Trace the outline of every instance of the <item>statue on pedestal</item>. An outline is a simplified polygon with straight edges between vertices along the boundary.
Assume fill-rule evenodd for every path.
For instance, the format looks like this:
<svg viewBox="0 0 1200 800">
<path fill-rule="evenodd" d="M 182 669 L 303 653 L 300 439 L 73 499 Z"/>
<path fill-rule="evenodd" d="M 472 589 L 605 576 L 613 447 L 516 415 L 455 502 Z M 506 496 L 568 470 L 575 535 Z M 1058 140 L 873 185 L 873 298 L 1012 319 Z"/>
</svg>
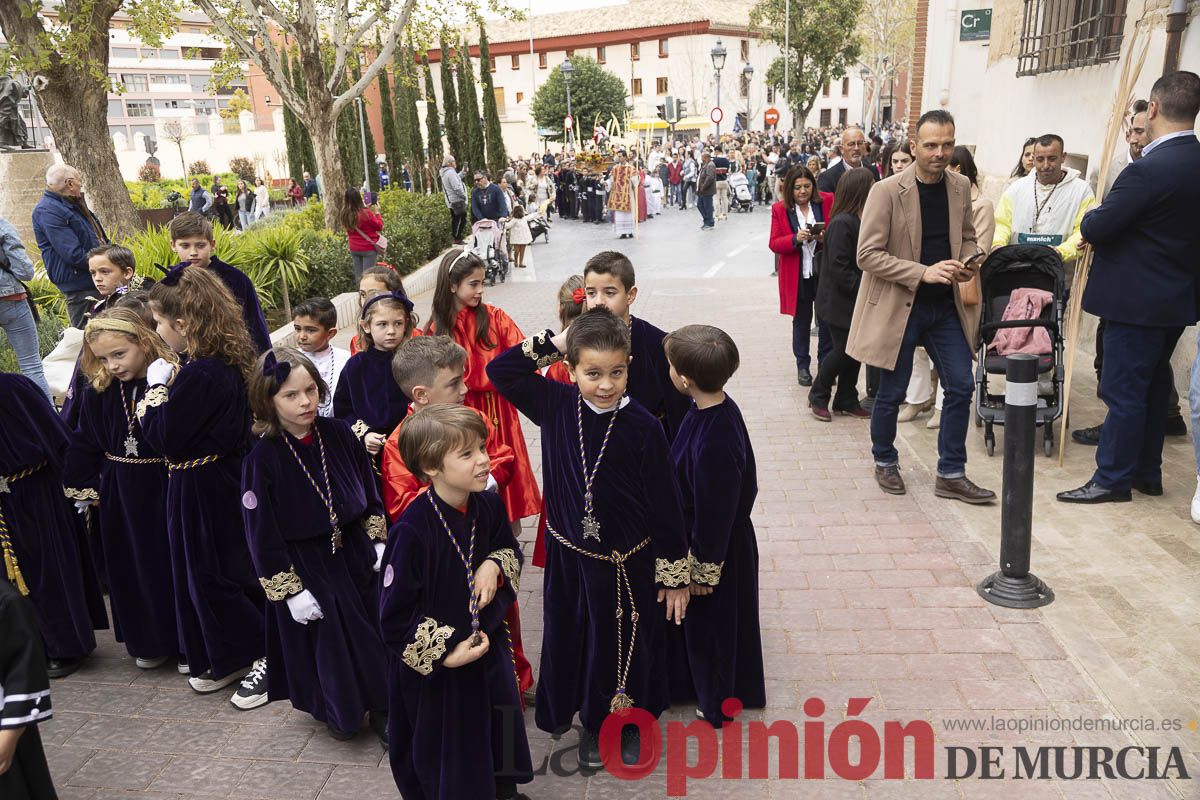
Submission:
<svg viewBox="0 0 1200 800">
<path fill-rule="evenodd" d="M 40 88 L 46 80 L 40 76 L 35 77 L 32 83 L 26 81 L 22 78 L 9 75 L 0 75 L 0 148 L 13 149 L 25 149 L 30 147 L 27 127 L 20 113 L 20 105 L 29 95 L 33 88 Z"/>
</svg>

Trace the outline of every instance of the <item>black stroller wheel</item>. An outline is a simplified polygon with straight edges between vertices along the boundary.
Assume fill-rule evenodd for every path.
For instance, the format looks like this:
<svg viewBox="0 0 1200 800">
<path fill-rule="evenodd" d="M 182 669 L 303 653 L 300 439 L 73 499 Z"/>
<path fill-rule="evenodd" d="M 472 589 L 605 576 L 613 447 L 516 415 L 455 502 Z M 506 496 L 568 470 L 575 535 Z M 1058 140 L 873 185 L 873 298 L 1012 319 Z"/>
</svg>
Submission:
<svg viewBox="0 0 1200 800">
<path fill-rule="evenodd" d="M 1052 427 L 1052 421 L 1048 420 L 1045 424 L 1045 430 L 1043 438 L 1043 450 L 1046 457 L 1051 457 L 1054 449 L 1054 437 Z"/>
<path fill-rule="evenodd" d="M 989 420 L 986 424 L 984 438 L 986 451 L 988 456 L 991 457 L 994 455 L 996 443 L 996 439 L 993 425 Z"/>
</svg>

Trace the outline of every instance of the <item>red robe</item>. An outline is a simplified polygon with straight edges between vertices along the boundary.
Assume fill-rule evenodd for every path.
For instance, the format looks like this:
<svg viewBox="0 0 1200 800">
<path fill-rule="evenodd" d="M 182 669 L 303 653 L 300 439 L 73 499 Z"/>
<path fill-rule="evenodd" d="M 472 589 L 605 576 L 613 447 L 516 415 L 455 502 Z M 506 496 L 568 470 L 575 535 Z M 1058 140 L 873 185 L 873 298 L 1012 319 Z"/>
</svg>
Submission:
<svg viewBox="0 0 1200 800">
<path fill-rule="evenodd" d="M 465 307 L 458 313 L 453 333 L 453 339 L 467 351 L 467 362 L 464 378 L 468 388 L 465 405 L 480 411 L 495 428 L 498 440 L 512 449 L 514 458 L 511 480 L 501 493 L 511 519 L 521 519 L 538 514 L 542 507 L 541 494 L 533 474 L 524 437 L 515 407 L 496 392 L 486 372 L 486 367 L 489 362 L 508 348 L 521 343 L 524 337 L 516 323 L 500 308 L 484 304 L 489 320 L 488 337 L 497 344 L 494 348 L 486 349 L 476 341 L 475 308 Z"/>
<path fill-rule="evenodd" d="M 546 563 L 545 535 L 546 525 L 545 505 L 543 500 L 542 512 L 539 517 L 539 522 L 535 542 L 535 548 L 532 560 L 534 566 L 544 568 Z M 546 369 L 545 375 L 548 379 L 567 384 L 572 383 L 565 362 L 559 360 Z"/>
</svg>

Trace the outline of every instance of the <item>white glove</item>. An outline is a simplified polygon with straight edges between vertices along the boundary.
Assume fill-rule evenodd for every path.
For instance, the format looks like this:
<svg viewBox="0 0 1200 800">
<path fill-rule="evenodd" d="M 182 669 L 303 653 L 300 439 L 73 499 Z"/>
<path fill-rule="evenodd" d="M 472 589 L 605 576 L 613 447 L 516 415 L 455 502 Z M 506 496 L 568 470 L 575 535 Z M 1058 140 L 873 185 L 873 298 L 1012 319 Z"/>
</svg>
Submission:
<svg viewBox="0 0 1200 800">
<path fill-rule="evenodd" d="M 175 368 L 171 363 L 164 359 L 160 358 L 150 364 L 147 370 L 147 382 L 149 386 L 166 385 L 170 380 L 173 375 Z"/>
<path fill-rule="evenodd" d="M 484 491 L 490 491 L 499 492 L 498 484 L 495 478 L 490 474 L 489 474 L 486 486 Z"/>
<path fill-rule="evenodd" d="M 92 501 L 88 500 L 75 500 L 74 505 L 78 514 L 85 514 L 88 508 L 92 505 Z"/>
<path fill-rule="evenodd" d="M 302 625 L 312 621 L 323 619 L 323 613 L 316 599 L 310 591 L 306 589 L 286 599 L 286 603 L 294 620 Z"/>
<path fill-rule="evenodd" d="M 386 545 L 381 542 L 374 543 L 376 558 L 373 568 L 374 572 L 379 572 L 381 568 Z"/>
</svg>

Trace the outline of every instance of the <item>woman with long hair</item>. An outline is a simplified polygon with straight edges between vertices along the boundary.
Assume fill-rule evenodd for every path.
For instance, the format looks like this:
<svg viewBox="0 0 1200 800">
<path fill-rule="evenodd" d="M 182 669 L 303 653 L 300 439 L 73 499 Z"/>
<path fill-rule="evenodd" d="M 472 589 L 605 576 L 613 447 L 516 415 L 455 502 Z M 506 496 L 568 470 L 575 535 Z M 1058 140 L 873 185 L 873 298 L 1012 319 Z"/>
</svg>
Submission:
<svg viewBox="0 0 1200 800">
<path fill-rule="evenodd" d="M 249 227 L 252 221 L 256 200 L 256 195 L 248 186 L 246 180 L 239 180 L 237 184 L 235 201 L 238 214 L 238 221 L 240 229 L 244 230 Z"/>
<path fill-rule="evenodd" d="M 795 165 L 788 171 L 782 183 L 781 199 L 771 207 L 772 219 L 769 241 L 769 249 L 778 255 L 777 269 L 780 300 L 780 313 L 793 316 L 792 349 L 796 360 L 798 384 L 811 387 L 810 329 L 816 292 L 815 258 L 821 239 L 821 230 L 825 220 L 814 176 L 805 166 Z M 818 362 L 827 348 L 827 331 L 819 322 Z"/>
<path fill-rule="evenodd" d="M 1014 179 L 1024 178 L 1033 168 L 1033 152 L 1037 137 L 1029 137 L 1025 141 L 1022 147 L 1021 155 L 1016 165 L 1009 176 Z"/>
<path fill-rule="evenodd" d="M 339 222 L 347 232 L 349 249 L 351 253 L 356 285 L 359 281 L 364 271 L 375 266 L 378 258 L 376 247 L 381 237 L 383 226 L 382 217 L 376 212 L 364 206 L 361 194 L 358 189 L 352 187 L 346 189 L 344 196 L 344 204 L 339 216 Z"/>
<path fill-rule="evenodd" d="M 905 139 L 891 141 L 882 151 L 880 158 L 881 177 L 885 179 L 906 169 L 914 161 L 913 157 L 910 140 Z"/>
<path fill-rule="evenodd" d="M 830 398 L 833 413 L 866 419 L 871 415 L 860 405 L 857 388 L 860 363 L 845 352 L 861 276 L 857 261 L 857 244 L 862 213 L 868 195 L 874 183 L 874 177 L 868 169 L 860 167 L 848 170 L 840 177 L 836 187 L 828 226 L 825 232 L 821 279 L 817 287 L 816 312 L 828 327 L 833 348 L 821 361 L 809 395 L 809 404 L 813 415 L 821 421 L 831 421 Z M 836 396 L 832 394 L 835 380 L 837 385 Z"/>
</svg>

